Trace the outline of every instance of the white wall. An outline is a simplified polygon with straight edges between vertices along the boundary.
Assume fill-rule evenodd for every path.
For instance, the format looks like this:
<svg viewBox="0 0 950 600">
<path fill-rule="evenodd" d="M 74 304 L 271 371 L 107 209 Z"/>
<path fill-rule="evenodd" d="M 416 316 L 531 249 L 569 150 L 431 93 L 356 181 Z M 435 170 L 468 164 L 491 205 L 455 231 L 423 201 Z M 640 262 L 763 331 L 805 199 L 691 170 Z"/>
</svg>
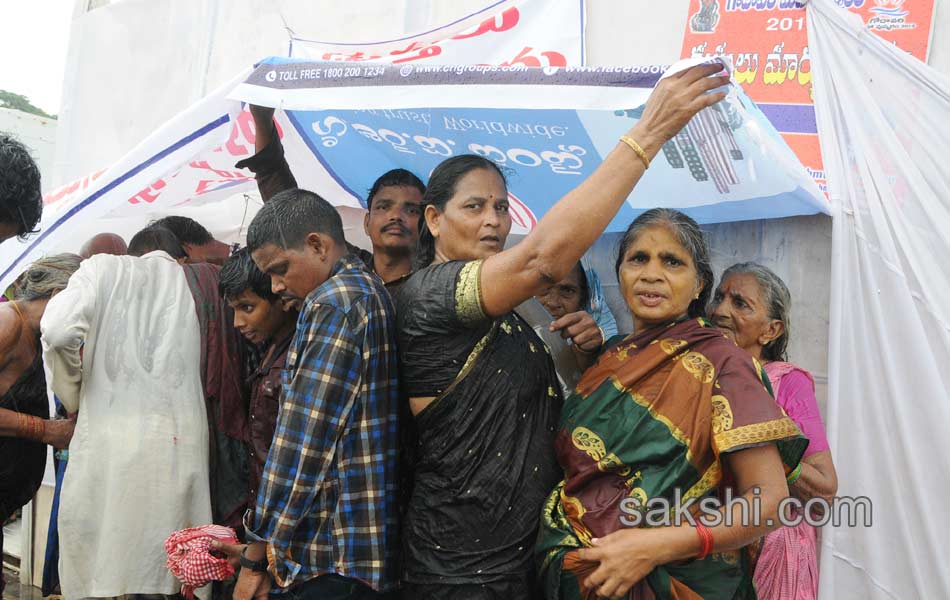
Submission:
<svg viewBox="0 0 950 600">
<path fill-rule="evenodd" d="M 44 190 L 52 188 L 50 178 L 53 165 L 57 132 L 57 120 L 44 117 L 8 108 L 0 108 L 0 131 L 11 134 L 15 137 L 29 149 L 40 170 Z"/>
</svg>

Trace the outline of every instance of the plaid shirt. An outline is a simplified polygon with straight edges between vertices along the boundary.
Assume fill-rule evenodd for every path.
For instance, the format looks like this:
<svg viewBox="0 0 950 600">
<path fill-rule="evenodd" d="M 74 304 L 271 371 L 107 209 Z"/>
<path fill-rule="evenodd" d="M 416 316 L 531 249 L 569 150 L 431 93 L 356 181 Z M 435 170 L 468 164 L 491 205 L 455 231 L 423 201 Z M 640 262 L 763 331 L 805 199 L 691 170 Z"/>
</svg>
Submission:
<svg viewBox="0 0 950 600">
<path fill-rule="evenodd" d="M 330 573 L 360 580 L 381 592 L 394 588 L 398 579 L 398 558 L 396 486 L 398 385 L 394 331 L 394 308 L 379 278 L 365 271 L 359 258 L 349 254 L 336 263 L 328 280 L 309 294 L 301 310 L 283 374 L 281 406 L 255 509 L 245 521 L 250 540 L 266 541 L 270 569 L 278 585 L 284 587 Z"/>
</svg>

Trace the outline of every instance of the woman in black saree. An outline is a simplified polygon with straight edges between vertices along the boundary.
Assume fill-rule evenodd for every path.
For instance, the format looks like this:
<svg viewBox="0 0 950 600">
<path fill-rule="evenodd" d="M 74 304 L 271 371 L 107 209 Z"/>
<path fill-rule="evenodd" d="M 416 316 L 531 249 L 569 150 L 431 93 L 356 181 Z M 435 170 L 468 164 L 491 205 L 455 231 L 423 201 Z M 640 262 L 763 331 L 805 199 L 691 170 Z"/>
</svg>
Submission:
<svg viewBox="0 0 950 600">
<path fill-rule="evenodd" d="M 552 449 L 561 403 L 558 381 L 545 345 L 513 309 L 565 277 L 610 222 L 655 155 L 699 110 L 721 100 L 722 94 L 706 93 L 729 82 L 718 65 L 697 66 L 660 81 L 638 122 L 589 178 L 558 202 L 520 244 L 502 252 L 511 225 L 505 177 L 493 162 L 471 154 L 450 158 L 433 170 L 424 199 L 425 211 L 420 233 L 419 268 L 404 285 L 397 300 L 397 330 L 402 388 L 415 418 L 416 441 L 410 450 L 414 482 L 403 527 L 404 598 L 516 599 L 537 597 L 532 559 L 542 501 L 561 477 Z M 581 330 L 567 329 L 563 335 L 588 340 Z"/>
</svg>

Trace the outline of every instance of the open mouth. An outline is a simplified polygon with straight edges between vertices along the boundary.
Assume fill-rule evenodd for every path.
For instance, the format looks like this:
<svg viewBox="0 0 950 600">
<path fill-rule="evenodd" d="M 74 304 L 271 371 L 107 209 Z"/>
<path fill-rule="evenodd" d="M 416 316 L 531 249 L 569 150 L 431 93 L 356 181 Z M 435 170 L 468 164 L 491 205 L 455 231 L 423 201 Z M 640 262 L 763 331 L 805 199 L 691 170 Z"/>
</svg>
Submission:
<svg viewBox="0 0 950 600">
<path fill-rule="evenodd" d="M 648 307 L 654 307 L 659 305 L 665 298 L 663 295 L 651 292 L 640 292 L 635 294 L 642 304 Z"/>
</svg>

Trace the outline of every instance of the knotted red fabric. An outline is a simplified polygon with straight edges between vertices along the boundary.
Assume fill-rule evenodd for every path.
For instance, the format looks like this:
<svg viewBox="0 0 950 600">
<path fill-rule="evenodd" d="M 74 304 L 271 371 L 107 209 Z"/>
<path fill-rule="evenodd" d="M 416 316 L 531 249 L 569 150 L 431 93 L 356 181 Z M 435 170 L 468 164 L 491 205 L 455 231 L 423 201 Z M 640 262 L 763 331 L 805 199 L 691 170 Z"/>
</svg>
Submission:
<svg viewBox="0 0 950 600">
<path fill-rule="evenodd" d="M 164 545 L 168 558 L 165 565 L 175 577 L 183 584 L 182 594 L 190 600 L 194 598 L 194 590 L 216 580 L 224 580 L 234 575 L 234 569 L 225 558 L 220 558 L 212 554 L 210 546 L 212 541 L 236 544 L 238 540 L 234 530 L 228 527 L 217 525 L 207 525 L 201 527 L 189 528 L 175 532 L 165 540 Z"/>
</svg>

